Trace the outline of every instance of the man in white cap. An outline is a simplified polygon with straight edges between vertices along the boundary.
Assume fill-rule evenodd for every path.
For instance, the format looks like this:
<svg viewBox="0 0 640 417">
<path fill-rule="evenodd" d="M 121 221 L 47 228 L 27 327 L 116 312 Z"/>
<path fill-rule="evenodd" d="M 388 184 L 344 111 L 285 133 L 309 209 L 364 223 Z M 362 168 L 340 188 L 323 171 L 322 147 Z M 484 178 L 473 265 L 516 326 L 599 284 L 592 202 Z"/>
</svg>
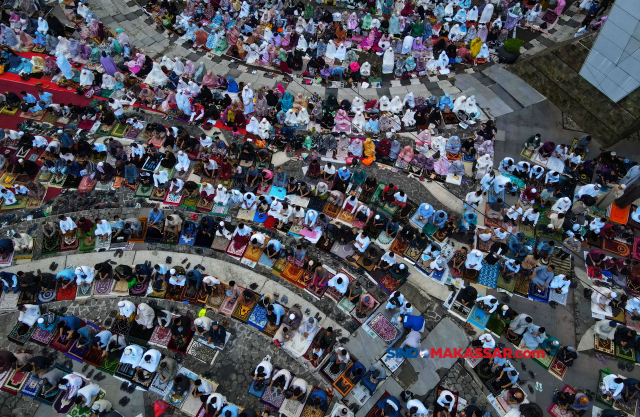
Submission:
<svg viewBox="0 0 640 417">
<path fill-rule="evenodd" d="M 232 237 L 232 230 L 234 230 L 232 225 L 231 224 L 227 225 L 228 224 L 221 220 L 216 228 L 216 236 L 220 236 L 225 237 L 229 241 Z"/>
<path fill-rule="evenodd" d="M 101 400 L 96 400 L 93 404 L 91 410 L 94 416 L 98 417 L 102 417 L 104 416 L 112 410 L 112 403 L 109 401 L 105 399 L 99 399 Z"/>
<path fill-rule="evenodd" d="M 467 255 L 465 262 L 465 268 L 479 271 L 482 267 L 483 255 L 479 250 L 475 249 Z"/>
<path fill-rule="evenodd" d="M 30 327 L 34 325 L 41 315 L 39 306 L 32 304 L 25 304 L 20 307 L 20 311 L 18 321 Z"/>
<path fill-rule="evenodd" d="M 208 201 L 213 201 L 216 194 L 216 189 L 211 182 L 207 182 L 204 187 L 201 188 L 200 197 L 207 200 Z"/>
<path fill-rule="evenodd" d="M 207 294 L 212 295 L 214 291 L 215 291 L 220 287 L 218 287 L 221 283 L 221 281 L 214 277 L 210 275 L 208 275 L 203 278 L 202 282 L 202 286 L 204 290 L 205 290 Z"/>
<path fill-rule="evenodd" d="M 214 199 L 213 198 L 214 203 L 219 204 L 226 205 L 229 199 L 229 195 L 226 188 L 221 185 L 223 184 L 219 184 L 217 187 L 216 193 Z"/>
<path fill-rule="evenodd" d="M 183 274 L 177 274 L 177 270 L 173 268 L 169 270 L 170 277 L 169 280 L 169 284 L 170 284 L 176 287 L 184 287 L 186 284 L 186 276 Z"/>
<path fill-rule="evenodd" d="M 47 147 L 48 143 L 47 139 L 45 137 L 38 135 L 37 135 L 33 137 L 32 144 L 33 147 L 40 151 Z"/>
<path fill-rule="evenodd" d="M 91 285 L 94 279 L 95 274 L 95 270 L 88 266 L 79 266 L 75 268 L 76 281 L 76 285 L 85 287 Z"/>
<path fill-rule="evenodd" d="M 581 199 L 583 196 L 588 195 L 594 197 L 595 197 L 599 194 L 601 186 L 598 184 L 587 184 L 579 188 L 575 195 L 576 199 Z"/>
<path fill-rule="evenodd" d="M 208 317 L 207 316 L 203 316 L 195 319 L 194 322 L 195 331 L 198 336 L 202 336 L 204 335 L 211 330 L 212 324 L 213 321 Z"/>
<path fill-rule="evenodd" d="M 119 314 L 118 315 L 118 319 L 121 319 L 129 321 L 133 321 L 135 318 L 136 309 L 136 305 L 132 302 L 127 300 L 123 300 L 118 303 Z"/>
<path fill-rule="evenodd" d="M 554 204 L 551 208 L 552 212 L 561 213 L 566 213 L 569 208 L 571 207 L 572 203 L 571 199 L 567 197 L 560 197 Z"/>
<path fill-rule="evenodd" d="M 178 173 L 185 173 L 189 171 L 190 163 L 189 157 L 188 156 L 184 151 L 180 150 L 179 152 L 178 150 L 177 160 L 177 164 L 175 165 L 175 169 L 176 169 Z"/>
<path fill-rule="evenodd" d="M 154 326 L 155 312 L 152 307 L 145 303 L 140 303 L 137 307 L 135 321 L 145 329 L 152 329 Z"/>
</svg>

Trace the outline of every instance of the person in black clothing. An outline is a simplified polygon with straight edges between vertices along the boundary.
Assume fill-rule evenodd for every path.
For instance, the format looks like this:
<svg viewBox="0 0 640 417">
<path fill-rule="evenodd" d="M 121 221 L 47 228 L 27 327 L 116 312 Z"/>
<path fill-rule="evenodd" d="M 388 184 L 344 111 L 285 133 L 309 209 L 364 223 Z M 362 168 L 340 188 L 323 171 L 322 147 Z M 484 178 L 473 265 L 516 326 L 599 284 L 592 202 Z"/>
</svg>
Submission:
<svg viewBox="0 0 640 417">
<path fill-rule="evenodd" d="M 180 316 L 174 320 L 170 330 L 172 335 L 171 337 L 175 342 L 177 344 L 181 344 L 185 342 L 185 339 L 189 332 L 191 325 L 191 320 L 186 316 Z"/>
<path fill-rule="evenodd" d="M 205 335 L 207 338 L 207 343 L 211 344 L 211 343 L 222 348 L 224 347 L 226 338 L 226 329 L 214 321 L 211 328 Z"/>
<path fill-rule="evenodd" d="M 40 286 L 43 290 L 54 290 L 56 287 L 57 283 L 55 274 L 42 272 L 39 276 L 38 274 L 37 278 Z"/>
<path fill-rule="evenodd" d="M 329 327 L 324 330 L 318 335 L 316 339 L 316 343 L 319 347 L 325 351 L 331 350 L 336 341 L 333 335 L 333 327 Z"/>
<path fill-rule="evenodd" d="M 172 388 L 171 389 L 172 392 L 179 395 L 182 395 L 188 391 L 188 390 L 191 386 L 191 380 L 185 376 L 178 375 L 175 379 L 174 379 Z"/>
<path fill-rule="evenodd" d="M 112 277 L 113 269 L 111 265 L 108 261 L 104 261 L 106 262 L 99 263 L 95 265 L 94 269 L 96 273 L 96 278 L 101 281 L 103 281 Z"/>
</svg>

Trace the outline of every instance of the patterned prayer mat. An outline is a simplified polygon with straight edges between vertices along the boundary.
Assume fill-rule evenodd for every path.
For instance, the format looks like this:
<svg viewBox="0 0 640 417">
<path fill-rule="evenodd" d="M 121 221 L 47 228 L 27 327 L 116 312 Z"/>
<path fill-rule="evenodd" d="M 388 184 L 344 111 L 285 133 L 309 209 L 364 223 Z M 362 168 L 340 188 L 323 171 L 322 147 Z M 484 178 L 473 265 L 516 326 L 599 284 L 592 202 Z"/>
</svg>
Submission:
<svg viewBox="0 0 640 417">
<path fill-rule="evenodd" d="M 149 185 L 149 186 L 140 185 L 136 190 L 135 195 L 133 195 L 137 198 L 150 198 L 151 195 L 153 191 L 153 187 Z"/>
<path fill-rule="evenodd" d="M 343 372 L 336 363 L 327 362 L 321 372 L 332 382 L 336 381 Z M 351 360 L 349 359 L 346 365 L 347 366 L 351 365 Z"/>
<path fill-rule="evenodd" d="M 173 384 L 173 380 L 167 380 L 166 382 L 162 382 L 159 375 L 157 374 L 149 387 L 149 391 L 158 395 L 162 397 L 166 395 Z M 177 366 L 180 368 L 180 365 Z"/>
<path fill-rule="evenodd" d="M 557 357 L 554 357 L 554 358 L 549 367 L 549 372 L 557 378 L 561 380 L 563 379 L 565 375 L 569 368 L 561 362 L 560 361 Z"/>
<path fill-rule="evenodd" d="M 156 372 L 150 373 L 148 371 L 140 369 L 133 374 L 132 383 L 145 389 L 148 389 L 156 375 Z"/>
<path fill-rule="evenodd" d="M 601 339 L 599 337 L 596 333 L 594 336 L 594 350 L 598 353 L 614 356 L 615 348 L 613 343 L 611 340 Z"/>
<path fill-rule="evenodd" d="M 97 368 L 101 366 L 105 358 L 102 354 L 101 350 L 95 347 L 91 347 L 85 355 L 83 361 Z"/>
<path fill-rule="evenodd" d="M 167 191 L 166 189 L 165 189 L 154 187 L 149 197 L 148 198 L 152 201 L 163 202 L 165 198 Z"/>
<path fill-rule="evenodd" d="M 133 377 L 135 372 L 135 368 L 130 364 L 127 364 L 119 363 L 114 374 L 114 376 L 120 379 L 131 381 Z"/>
<path fill-rule="evenodd" d="M 213 365 L 219 350 L 213 348 L 193 338 L 187 349 L 187 354 L 204 363 L 209 365 Z"/>
<path fill-rule="evenodd" d="M 504 337 L 511 343 L 515 346 L 518 347 L 522 341 L 523 335 L 519 335 L 510 331 L 507 329 L 504 334 Z"/>
<path fill-rule="evenodd" d="M 206 212 L 210 212 L 212 216 L 225 217 L 229 211 L 229 207 L 218 204 L 215 204 L 213 200 L 209 201 L 205 198 L 201 197 L 198 202 L 196 207 L 198 211 Z"/>
<path fill-rule="evenodd" d="M 231 316 L 231 317 L 236 319 L 242 322 L 247 322 L 250 316 L 258 301 L 261 297 L 260 295 L 254 292 L 252 298 L 249 302 L 245 302 L 244 298 L 240 303 L 239 301 L 236 306 Z"/>
<path fill-rule="evenodd" d="M 524 297 L 528 297 L 529 288 L 531 283 L 531 278 L 528 276 L 520 275 L 517 279 L 516 284 L 514 288 L 514 293 L 515 293 Z"/>
<path fill-rule="evenodd" d="M 9 376 L 5 381 L 0 390 L 8 393 L 13 395 L 17 395 L 24 386 L 29 378 L 30 374 L 29 372 L 18 371 L 14 369 L 10 372 Z"/>
<path fill-rule="evenodd" d="M 226 251 L 227 255 L 228 255 L 237 259 L 241 259 L 245 251 L 248 246 L 248 243 L 242 244 L 244 245 L 239 245 L 237 242 L 232 239 L 229 244 Z"/>
<path fill-rule="evenodd" d="M 400 256 L 402 256 L 409 246 L 409 242 L 408 241 L 404 242 L 401 242 L 397 237 L 393 242 L 389 250 Z"/>
<path fill-rule="evenodd" d="M 266 316 L 267 318 L 267 312 L 266 308 L 258 305 L 252 311 L 247 323 L 261 331 L 263 331 L 268 322 Z"/>
<path fill-rule="evenodd" d="M 281 406 L 279 410 L 280 414 L 284 415 L 286 417 L 299 417 L 305 405 L 307 397 L 311 394 L 308 391 L 301 399 L 300 401 L 298 400 L 285 399 Z"/>
<path fill-rule="evenodd" d="M 115 351 L 117 352 L 112 352 L 107 355 L 103 360 L 101 365 L 98 369 L 103 372 L 113 375 L 115 372 L 119 363 L 122 351 Z"/>
<path fill-rule="evenodd" d="M 248 393 L 258 398 L 261 398 L 265 391 L 268 387 L 269 384 L 265 381 L 261 387 L 256 386 L 256 381 L 252 380 L 248 390 Z"/>
<path fill-rule="evenodd" d="M 132 324 L 132 323 L 126 320 L 122 319 L 115 319 L 112 324 L 109 330 L 114 334 L 120 334 L 126 336 L 128 336 L 131 330 Z"/>
<path fill-rule="evenodd" d="M 278 329 L 279 329 L 280 325 L 270 324 L 272 323 L 267 322 L 267 323 L 262 331 L 262 333 L 271 338 L 273 338 Z"/>
<path fill-rule="evenodd" d="M 401 282 L 389 274 L 386 274 L 382 280 L 378 283 L 380 287 L 384 290 L 389 294 L 393 293 L 395 291 L 401 286 Z"/>
<path fill-rule="evenodd" d="M 300 280 L 303 276 L 305 271 L 301 268 L 291 264 L 287 263 L 287 265 L 284 270 L 280 275 L 280 277 L 286 280 L 292 284 L 303 289 L 307 286 Z"/>
<path fill-rule="evenodd" d="M 49 346 L 54 349 L 63 353 L 67 352 L 71 346 L 73 342 L 73 340 L 68 338 L 63 341 L 58 334 L 56 334 L 53 339 L 50 343 Z"/>
<path fill-rule="evenodd" d="M 398 336 L 400 332 L 381 312 L 378 312 L 371 320 L 367 322 L 368 327 L 372 330 L 387 344 L 389 344 L 395 340 Z"/>
<path fill-rule="evenodd" d="M 325 252 L 330 252 L 334 244 L 335 240 L 335 238 L 326 236 L 328 237 L 321 236 L 316 245 L 317 248 Z"/>
<path fill-rule="evenodd" d="M 38 392 L 35 397 L 34 397 L 36 401 L 40 402 L 49 406 L 53 406 L 53 404 L 56 400 L 60 392 L 59 388 L 55 387 L 54 389 L 49 392 L 45 394 L 45 392 L 51 388 L 51 385 L 45 381 L 43 386 Z"/>
<path fill-rule="evenodd" d="M 612 240 L 606 239 L 602 239 L 602 249 L 613 253 L 619 256 L 624 257 L 629 257 L 631 253 L 631 249 L 628 244 Z"/>
<path fill-rule="evenodd" d="M 478 283 L 479 275 L 480 275 L 480 271 L 464 268 L 462 274 L 462 278 L 463 280 L 474 284 Z"/>
<path fill-rule="evenodd" d="M 499 269 L 498 265 L 490 265 L 484 262 L 481 268 L 477 284 L 486 288 L 495 289 L 497 286 L 497 284 Z"/>
<path fill-rule="evenodd" d="M 608 375 L 612 373 L 611 372 L 608 368 L 606 369 L 600 369 L 599 374 L 598 385 L 598 389 L 596 389 L 596 401 L 606 405 L 606 406 L 611 407 L 613 406 L 613 401 L 606 398 L 602 392 L 601 388 L 602 386 L 603 378 Z"/>
<path fill-rule="evenodd" d="M 225 298 L 224 294 L 217 293 L 213 293 L 215 294 L 210 295 L 207 300 L 206 303 L 206 307 L 218 311 L 222 304 Z"/>
<path fill-rule="evenodd" d="M 223 236 L 216 236 L 211 246 L 212 249 L 216 251 L 223 252 L 225 251 L 229 244 L 229 240 L 228 240 Z"/>
<path fill-rule="evenodd" d="M 514 291 L 517 281 L 518 278 L 512 278 L 507 282 L 504 278 L 502 273 L 499 273 L 498 279 L 496 284 L 498 289 L 499 288 L 500 288 L 505 290 L 511 293 Z"/>
<path fill-rule="evenodd" d="M 481 309 L 475 304 L 467 318 L 468 322 L 482 330 L 484 330 L 491 315 Z"/>
<path fill-rule="evenodd" d="M 267 387 L 264 392 L 260 400 L 260 402 L 276 410 L 280 408 L 285 398 L 284 395 L 284 391 L 280 389 L 277 389 L 274 387 L 270 389 Z M 276 372 L 275 368 L 273 372 Z"/>
<path fill-rule="evenodd" d="M 417 211 L 418 205 L 412 201 L 408 200 L 405 207 L 398 210 L 393 214 L 393 218 L 397 219 L 401 224 L 406 225 Z"/>
<path fill-rule="evenodd" d="M 112 289 L 110 293 L 111 296 L 125 296 L 129 294 L 129 286 L 127 282 L 125 281 L 117 281 Z"/>
<path fill-rule="evenodd" d="M 230 297 L 226 297 L 221 306 L 219 310 L 219 313 L 231 318 L 232 315 L 235 309 L 235 308 L 239 301 L 239 297 L 235 301 Z M 241 287 L 240 294 L 244 288 Z"/>
<path fill-rule="evenodd" d="M 486 324 L 485 329 L 488 330 L 499 337 L 501 337 L 506 327 L 506 325 L 501 321 L 496 311 L 490 317 Z M 509 323 L 508 319 L 506 323 Z"/>
<path fill-rule="evenodd" d="M 129 291 L 131 295 L 135 296 L 137 295 L 141 296 L 145 294 L 146 294 L 149 285 L 148 281 L 143 284 L 139 283 L 134 284 L 130 289 Z"/>
<path fill-rule="evenodd" d="M 60 250 L 61 252 L 70 251 L 74 251 L 78 249 L 79 245 L 79 238 L 76 238 L 71 244 L 67 244 L 64 237 L 60 237 Z"/>
<path fill-rule="evenodd" d="M 24 324 L 20 322 L 17 322 L 8 336 L 9 340 L 21 346 L 28 342 L 34 332 L 38 326 L 36 325 L 29 327 Z"/>
<path fill-rule="evenodd" d="M 530 284 L 529 293 L 529 298 L 535 301 L 546 303 L 548 303 L 549 299 L 550 289 L 547 287 L 542 293 L 534 283 Z"/>
<path fill-rule="evenodd" d="M 350 315 L 357 323 L 361 324 L 367 321 L 368 318 L 371 317 L 380 305 L 380 303 L 372 294 L 368 293 L 363 293 L 362 296 L 368 295 L 374 299 L 374 305 L 371 309 L 366 312 L 362 314 L 358 312 L 356 307 L 351 310 Z"/>
<path fill-rule="evenodd" d="M 31 336 L 31 340 L 38 344 L 45 346 L 49 345 L 49 343 L 54 339 L 55 333 L 51 331 L 45 330 L 37 326 L 33 326 L 37 327 L 33 332 Z"/>
<path fill-rule="evenodd" d="M 343 396 L 346 396 L 355 386 L 357 379 L 355 382 L 348 377 L 347 374 L 349 370 L 354 364 L 349 364 L 344 373 L 338 377 L 336 381 L 333 383 L 333 387 Z"/>
<path fill-rule="evenodd" d="M 635 350 L 632 348 L 627 348 L 619 345 L 615 345 L 615 356 L 620 359 L 634 363 L 635 363 L 636 359 Z"/>
<path fill-rule="evenodd" d="M 76 299 L 80 300 L 81 299 L 87 299 L 91 297 L 93 292 L 93 285 L 79 285 L 78 287 L 77 285 Z"/>
<path fill-rule="evenodd" d="M 327 202 L 324 207 L 322 212 L 326 215 L 330 217 L 336 219 L 339 214 L 341 210 L 341 208 L 340 207 L 333 204 Z"/>
</svg>

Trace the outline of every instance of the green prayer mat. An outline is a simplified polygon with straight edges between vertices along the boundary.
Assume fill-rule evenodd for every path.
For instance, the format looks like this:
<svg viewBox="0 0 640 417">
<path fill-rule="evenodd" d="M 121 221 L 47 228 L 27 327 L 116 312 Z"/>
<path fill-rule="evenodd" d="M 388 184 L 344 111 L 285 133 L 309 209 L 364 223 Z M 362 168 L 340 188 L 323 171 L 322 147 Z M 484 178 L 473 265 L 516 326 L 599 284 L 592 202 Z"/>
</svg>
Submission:
<svg viewBox="0 0 640 417">
<path fill-rule="evenodd" d="M 503 333 L 506 326 L 499 318 L 498 313 L 494 312 L 490 317 L 485 327 L 488 330 L 496 334 L 500 337 Z M 508 324 L 510 320 L 506 320 Z"/>
<path fill-rule="evenodd" d="M 137 188 L 135 193 L 135 197 L 138 198 L 148 198 L 150 197 L 154 187 L 150 185 L 149 186 L 145 186 L 141 184 Z"/>
<path fill-rule="evenodd" d="M 118 123 L 113 129 L 110 134 L 110 135 L 115 137 L 122 138 L 126 133 L 129 127 L 126 123 L 124 124 L 120 124 Z"/>
<path fill-rule="evenodd" d="M 504 279 L 502 272 L 500 272 L 498 278 L 497 283 L 497 287 L 505 290 L 511 293 L 513 293 L 516 285 L 517 279 L 517 277 L 514 277 L 507 283 Z"/>
<path fill-rule="evenodd" d="M 94 237 L 93 241 L 89 244 L 86 243 L 86 236 L 83 238 L 80 237 L 80 233 L 78 233 L 79 247 L 78 251 L 82 252 L 85 252 L 94 250 L 96 241 L 95 240 L 95 233 L 96 227 L 94 226 L 88 234 Z"/>
</svg>

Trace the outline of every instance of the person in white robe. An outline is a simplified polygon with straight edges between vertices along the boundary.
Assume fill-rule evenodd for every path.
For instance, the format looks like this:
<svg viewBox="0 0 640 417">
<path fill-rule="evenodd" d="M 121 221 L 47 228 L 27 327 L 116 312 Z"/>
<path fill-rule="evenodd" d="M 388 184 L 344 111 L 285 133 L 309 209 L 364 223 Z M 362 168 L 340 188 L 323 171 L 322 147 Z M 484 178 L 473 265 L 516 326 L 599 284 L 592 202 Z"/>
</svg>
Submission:
<svg viewBox="0 0 640 417">
<path fill-rule="evenodd" d="M 246 128 L 247 132 L 255 135 L 259 135 L 260 133 L 259 127 L 259 123 L 255 116 L 250 118 L 250 122 L 247 126 Z"/>
<path fill-rule="evenodd" d="M 415 116 L 416 112 L 412 109 L 408 109 L 405 113 L 402 119 L 402 123 L 403 122 L 405 126 L 414 126 L 416 123 Z"/>
<path fill-rule="evenodd" d="M 391 112 L 395 113 L 399 113 L 402 111 L 403 105 L 399 97 L 400 96 L 395 96 L 392 100 L 390 104 Z"/>
<path fill-rule="evenodd" d="M 621 393 L 624 387 L 623 380 L 625 380 L 618 375 L 614 374 L 611 374 L 604 377 L 600 388 L 603 395 L 609 400 L 617 399 L 616 400 L 621 399 Z"/>
<path fill-rule="evenodd" d="M 328 286 L 336 289 L 340 294 L 344 295 L 348 288 L 349 284 L 349 280 L 346 275 L 341 273 L 337 273 L 327 284 Z"/>
<path fill-rule="evenodd" d="M 229 194 L 226 188 L 219 184 L 216 190 L 216 194 L 214 198 L 214 202 L 215 204 L 219 204 L 226 205 L 229 199 Z"/>
<path fill-rule="evenodd" d="M 95 77 L 94 72 L 88 69 L 82 69 L 80 75 L 80 86 L 87 87 L 92 85 L 94 81 Z"/>
<path fill-rule="evenodd" d="M 529 327 L 527 331 L 523 336 L 522 340 L 527 347 L 532 350 L 536 349 L 546 338 L 545 328 L 533 325 Z"/>
<path fill-rule="evenodd" d="M 68 401 L 73 399 L 77 395 L 78 391 L 82 386 L 84 384 L 84 380 L 79 375 L 73 374 L 66 374 L 60 381 L 58 388 L 67 392 L 64 398 Z"/>
<path fill-rule="evenodd" d="M 158 188 L 168 188 L 169 183 L 169 179 L 167 171 L 161 170 L 158 171 L 153 174 L 154 186 Z"/>
<path fill-rule="evenodd" d="M 161 359 L 162 354 L 157 350 L 153 349 L 148 349 L 144 354 L 141 361 L 137 367 L 139 369 L 143 369 L 151 373 L 156 372 L 158 366 Z"/>
<path fill-rule="evenodd" d="M 366 120 L 364 116 L 362 111 L 357 111 L 353 119 L 352 120 L 352 125 L 357 132 L 364 132 L 364 128 L 366 123 Z"/>
<path fill-rule="evenodd" d="M 415 97 L 413 92 L 409 92 L 405 97 L 403 101 L 403 106 L 409 106 L 409 108 L 414 109 L 415 107 Z"/>
<path fill-rule="evenodd" d="M 347 51 L 346 47 L 344 43 L 342 43 L 337 47 L 335 55 L 335 59 L 340 61 L 344 61 L 346 57 L 346 53 Z"/>
<path fill-rule="evenodd" d="M 364 112 L 365 108 L 365 105 L 361 97 L 355 97 L 352 103 L 351 110 L 356 113 L 359 112 Z"/>
<path fill-rule="evenodd" d="M 93 268 L 86 266 L 80 266 L 76 267 L 74 272 L 76 276 L 76 285 L 81 286 L 91 285 L 93 281 L 95 275 L 95 271 Z"/>
<path fill-rule="evenodd" d="M 18 322 L 20 322 L 30 327 L 34 325 L 41 316 L 40 309 L 38 305 L 30 304 L 25 304 L 21 306 L 20 311 L 18 318 Z"/>
<path fill-rule="evenodd" d="M 188 156 L 184 151 L 180 150 L 178 153 L 177 159 L 177 163 L 175 167 L 178 172 L 183 172 L 183 173 L 188 171 L 190 166 L 190 161 Z"/>
<path fill-rule="evenodd" d="M 519 335 L 523 335 L 526 330 L 532 325 L 532 319 L 528 314 L 521 313 L 512 320 L 509 324 L 509 331 L 515 334 Z"/>
<path fill-rule="evenodd" d="M 313 339 L 320 329 L 318 325 L 317 321 L 314 317 L 310 317 L 306 320 L 304 320 L 298 329 L 298 333 L 304 337 L 309 341 L 313 340 Z"/>
<path fill-rule="evenodd" d="M 298 120 L 296 112 L 292 109 L 289 109 L 286 113 L 285 120 L 285 124 L 288 126 L 297 126 L 298 124 Z"/>
<path fill-rule="evenodd" d="M 120 359 L 120 364 L 129 364 L 134 369 L 139 366 L 140 362 L 142 359 L 143 352 L 143 348 L 137 345 L 128 345 L 125 349 Z"/>
<path fill-rule="evenodd" d="M 69 217 L 65 217 L 65 219 L 59 221 L 59 227 L 62 234 L 67 234 L 68 232 L 72 232 L 76 230 L 77 226 L 73 220 Z"/>
<path fill-rule="evenodd" d="M 478 22 L 482 24 L 486 24 L 490 22 L 491 21 L 494 9 L 494 5 L 490 2 L 484 8 L 482 13 Z"/>
<path fill-rule="evenodd" d="M 151 70 L 144 80 L 144 84 L 150 87 L 160 87 L 166 85 L 168 78 L 162 70 L 161 68 L 161 64 L 154 62 Z M 103 82 L 104 80 L 104 74 L 103 76 Z"/>
<path fill-rule="evenodd" d="M 306 126 L 309 122 L 310 121 L 310 117 L 306 108 L 302 107 L 299 111 L 297 116 L 298 118 L 298 124 L 302 126 Z"/>
<path fill-rule="evenodd" d="M 18 203 L 14 192 L 8 189 L 3 188 L 0 193 L 0 197 L 4 199 L 4 204 L 8 206 L 11 205 Z"/>
<path fill-rule="evenodd" d="M 413 45 L 414 37 L 408 35 L 404 37 L 402 48 L 402 54 L 405 55 L 410 53 Z"/>
<path fill-rule="evenodd" d="M 253 113 L 254 109 L 254 95 L 253 91 L 250 86 L 251 84 L 249 83 L 243 88 L 242 93 L 242 100 L 245 108 L 244 109 L 244 114 L 248 114 Z"/>
<path fill-rule="evenodd" d="M 136 305 L 132 302 L 127 300 L 123 300 L 118 303 L 119 316 L 122 318 L 129 320 L 136 312 Z"/>
<path fill-rule="evenodd" d="M 268 139 L 270 136 L 270 132 L 272 127 L 270 123 L 265 119 L 267 118 L 263 118 L 260 123 L 259 126 L 259 136 L 264 140 Z"/>
<path fill-rule="evenodd" d="M 180 76 L 184 73 L 184 69 L 185 69 L 184 65 L 181 61 L 179 57 L 175 57 L 175 59 L 173 67 L 173 71 L 179 76 Z"/>
<path fill-rule="evenodd" d="M 152 329 L 154 326 L 155 312 L 152 307 L 145 303 L 140 303 L 137 307 L 136 322 L 140 325 L 145 329 Z"/>
<path fill-rule="evenodd" d="M 477 6 L 473 6 L 468 12 L 467 15 L 466 20 L 470 22 L 474 22 L 478 20 L 478 10 Z M 488 7 L 488 4 L 487 6 L 484 7 Z"/>
<path fill-rule="evenodd" d="M 96 228 L 95 232 L 94 232 L 97 239 L 106 239 L 110 237 L 112 232 L 110 221 L 103 219 L 96 222 Z"/>
<path fill-rule="evenodd" d="M 465 263 L 465 267 L 468 269 L 478 270 L 478 271 L 482 268 L 483 254 L 478 250 L 474 248 L 467 256 Z"/>
<path fill-rule="evenodd" d="M 555 291 L 559 294 L 568 294 L 571 282 L 570 278 L 563 274 L 559 274 L 554 277 L 550 283 L 549 288 Z"/>
<path fill-rule="evenodd" d="M 389 74 L 393 73 L 394 68 L 395 64 L 395 56 L 394 52 L 392 48 L 388 48 L 385 52 L 383 56 L 382 71 L 383 74 Z"/>
</svg>

